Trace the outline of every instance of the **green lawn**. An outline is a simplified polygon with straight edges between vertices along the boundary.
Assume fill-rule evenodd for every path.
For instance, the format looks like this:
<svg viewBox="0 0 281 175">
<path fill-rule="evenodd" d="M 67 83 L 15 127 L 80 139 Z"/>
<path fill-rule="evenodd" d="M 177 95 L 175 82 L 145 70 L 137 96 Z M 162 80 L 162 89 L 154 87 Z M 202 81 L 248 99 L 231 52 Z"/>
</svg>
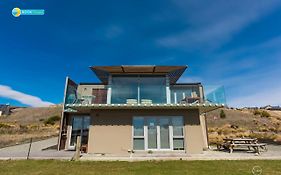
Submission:
<svg viewBox="0 0 281 175">
<path fill-rule="evenodd" d="M 227 175 L 232 175 L 236 174 L 247 175 L 252 175 L 251 171 L 254 166 L 260 166 L 262 169 L 264 174 L 272 175 L 281 174 L 281 161 L 270 160 L 248 161 L 174 161 L 157 161 L 135 162 L 100 162 L 80 161 L 76 162 L 48 160 L 22 160 L 18 161 L 0 161 L 0 175 L 16 175 L 20 174 L 20 175 L 59 174 L 73 175 L 102 174 L 120 174 L 124 175 L 129 174 L 137 174 L 141 175 L 154 174 L 152 175 L 163 174 L 171 175 L 176 174 L 191 174 L 202 175 L 207 174 L 220 175 L 218 174 Z"/>
</svg>

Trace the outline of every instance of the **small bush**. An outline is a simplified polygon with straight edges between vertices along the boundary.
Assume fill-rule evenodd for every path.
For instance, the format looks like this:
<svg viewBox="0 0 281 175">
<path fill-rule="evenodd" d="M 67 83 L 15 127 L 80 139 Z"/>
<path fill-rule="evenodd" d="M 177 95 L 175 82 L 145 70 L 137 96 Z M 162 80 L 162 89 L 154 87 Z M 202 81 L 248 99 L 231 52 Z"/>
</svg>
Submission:
<svg viewBox="0 0 281 175">
<path fill-rule="evenodd" d="M 25 125 L 19 125 L 19 133 L 22 133 L 20 134 L 28 132 L 28 127 Z"/>
<path fill-rule="evenodd" d="M 221 109 L 220 114 L 220 118 L 222 119 L 226 118 L 226 115 L 223 109 L 222 111 Z"/>
<path fill-rule="evenodd" d="M 0 128 L 10 128 L 11 126 L 7 124 L 3 123 L 0 123 Z"/>
<path fill-rule="evenodd" d="M 255 115 L 261 115 L 261 112 L 258 110 L 254 110 L 253 113 Z"/>
<path fill-rule="evenodd" d="M 263 111 L 261 114 L 261 117 L 265 117 L 268 118 L 272 116 L 266 111 Z"/>
<path fill-rule="evenodd" d="M 59 122 L 60 118 L 59 116 L 54 116 L 50 117 L 44 121 L 44 124 L 47 125 L 54 125 L 58 120 Z"/>
</svg>

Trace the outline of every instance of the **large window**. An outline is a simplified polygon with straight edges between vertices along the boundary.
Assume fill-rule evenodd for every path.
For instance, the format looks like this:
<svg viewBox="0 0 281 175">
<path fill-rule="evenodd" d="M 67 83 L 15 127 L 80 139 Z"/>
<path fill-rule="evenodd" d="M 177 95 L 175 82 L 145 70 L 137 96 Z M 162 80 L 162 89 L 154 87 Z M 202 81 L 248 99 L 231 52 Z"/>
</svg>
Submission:
<svg viewBox="0 0 281 175">
<path fill-rule="evenodd" d="M 133 117 L 133 149 L 136 150 L 184 150 L 184 125 L 182 116 L 157 116 L 153 117 Z"/>
<path fill-rule="evenodd" d="M 184 148 L 184 133 L 183 122 L 183 118 L 181 117 L 174 117 L 172 118 L 173 134 L 173 149 L 176 150 L 183 150 Z"/>
<path fill-rule="evenodd" d="M 112 86 L 111 103 L 114 104 L 124 104 L 129 99 L 133 99 L 137 100 L 138 98 L 138 79 L 135 77 L 113 77 L 112 80 Z"/>
<path fill-rule="evenodd" d="M 134 117 L 133 122 L 134 129 L 133 132 L 133 145 L 134 145 L 133 149 L 136 150 L 144 150 L 144 118 L 142 117 Z"/>
<path fill-rule="evenodd" d="M 139 86 L 140 92 L 139 94 L 140 98 L 140 103 L 144 102 L 141 100 L 151 100 L 153 104 L 154 103 L 165 103 L 167 102 L 166 97 L 166 85 L 165 81 L 166 81 L 165 77 L 139 77 Z"/>
<path fill-rule="evenodd" d="M 166 78 L 162 76 L 157 77 L 153 76 L 123 76 L 121 77 L 117 76 L 113 76 L 112 79 L 112 86 L 111 103 L 114 104 L 124 104 L 129 102 L 142 103 L 166 103 L 166 82 L 165 84 Z"/>
</svg>

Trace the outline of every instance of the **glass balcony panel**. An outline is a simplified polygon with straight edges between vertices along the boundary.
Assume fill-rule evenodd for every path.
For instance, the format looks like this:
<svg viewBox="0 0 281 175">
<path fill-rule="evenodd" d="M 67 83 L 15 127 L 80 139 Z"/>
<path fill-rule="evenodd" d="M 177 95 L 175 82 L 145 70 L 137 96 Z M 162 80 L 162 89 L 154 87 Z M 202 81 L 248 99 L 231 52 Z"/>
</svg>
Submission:
<svg viewBox="0 0 281 175">
<path fill-rule="evenodd" d="M 225 90 L 223 86 L 205 86 L 204 90 L 205 92 L 205 101 L 210 103 L 217 104 L 223 104 L 225 105 L 226 103 Z"/>
</svg>

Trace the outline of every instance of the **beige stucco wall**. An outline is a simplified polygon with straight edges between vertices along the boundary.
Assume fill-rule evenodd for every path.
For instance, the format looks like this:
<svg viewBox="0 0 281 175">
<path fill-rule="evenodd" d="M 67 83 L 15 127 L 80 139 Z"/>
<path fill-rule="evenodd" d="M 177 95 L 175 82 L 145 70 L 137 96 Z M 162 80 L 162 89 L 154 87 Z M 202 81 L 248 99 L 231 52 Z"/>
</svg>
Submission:
<svg viewBox="0 0 281 175">
<path fill-rule="evenodd" d="M 128 154 L 128 150 L 133 148 L 132 141 L 132 116 L 159 116 L 163 115 L 168 116 L 173 116 L 178 115 L 184 116 L 185 125 L 184 129 L 185 133 L 185 148 L 186 152 L 191 154 L 202 153 L 204 147 L 204 142 L 206 142 L 206 138 L 201 125 L 201 121 L 198 110 L 158 110 L 160 111 L 152 110 L 98 110 L 91 113 L 92 119 L 92 123 L 90 127 L 89 136 L 88 152 L 91 153 L 119 154 Z"/>
<path fill-rule="evenodd" d="M 128 149 L 132 149 L 132 116 L 127 113 L 123 111 L 117 112 L 111 111 L 98 111 L 92 113 L 93 118 L 89 133 L 88 152 L 91 153 L 119 154 L 128 154 Z"/>
<path fill-rule="evenodd" d="M 203 137 L 202 128 L 200 123 L 199 112 L 198 110 L 189 110 L 185 116 L 185 139 L 186 149 L 187 153 L 194 154 L 202 153 L 203 151 Z"/>
</svg>

